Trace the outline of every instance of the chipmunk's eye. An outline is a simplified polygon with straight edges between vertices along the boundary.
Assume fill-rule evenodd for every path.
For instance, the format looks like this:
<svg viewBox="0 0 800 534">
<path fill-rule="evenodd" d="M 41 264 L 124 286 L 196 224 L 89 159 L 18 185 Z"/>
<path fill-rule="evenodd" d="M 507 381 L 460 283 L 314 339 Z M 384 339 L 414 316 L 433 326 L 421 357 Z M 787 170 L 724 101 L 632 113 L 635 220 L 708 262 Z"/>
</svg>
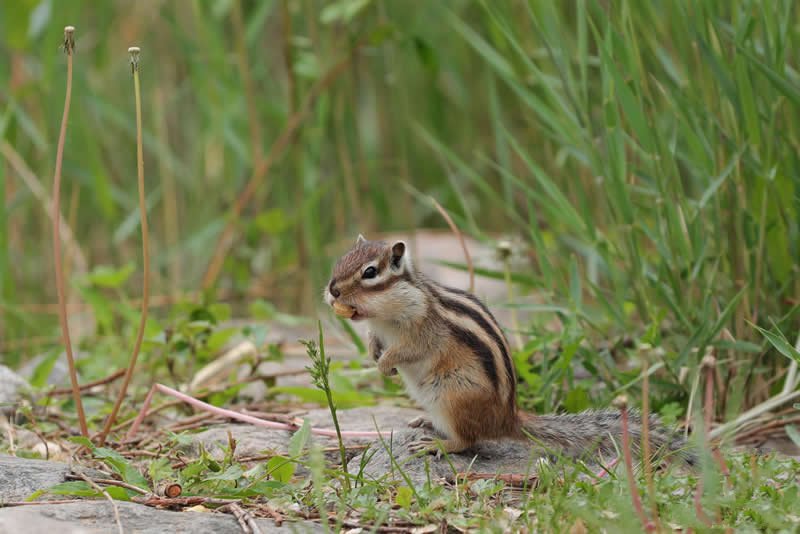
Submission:
<svg viewBox="0 0 800 534">
<path fill-rule="evenodd" d="M 369 279 L 374 278 L 378 275 L 377 269 L 373 266 L 371 266 L 364 270 L 362 274 L 362 279 Z"/>
</svg>

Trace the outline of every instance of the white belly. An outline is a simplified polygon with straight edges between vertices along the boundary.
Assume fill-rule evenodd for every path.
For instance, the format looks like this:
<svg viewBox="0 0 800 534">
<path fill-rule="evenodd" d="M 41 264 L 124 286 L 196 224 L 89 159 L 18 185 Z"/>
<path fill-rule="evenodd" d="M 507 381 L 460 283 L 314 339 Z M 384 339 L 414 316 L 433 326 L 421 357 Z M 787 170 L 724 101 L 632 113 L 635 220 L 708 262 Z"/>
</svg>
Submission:
<svg viewBox="0 0 800 534">
<path fill-rule="evenodd" d="M 430 371 L 430 360 L 417 361 L 419 362 L 401 364 L 397 366 L 398 373 L 402 379 L 409 395 L 427 414 L 435 429 L 449 437 L 453 435 L 452 429 L 444 412 L 441 399 L 437 397 L 436 393 L 429 385 L 423 386 L 424 380 L 428 378 Z M 389 347 L 397 343 L 399 334 L 396 325 L 375 320 L 370 320 L 370 329 L 383 341 L 385 347 Z"/>
<path fill-rule="evenodd" d="M 444 412 L 441 402 L 441 398 L 437 398 L 436 392 L 429 386 L 423 386 L 422 381 L 428 374 L 429 362 L 417 362 L 419 363 L 401 365 L 397 368 L 399 374 L 402 378 L 409 396 L 427 413 L 435 429 L 448 437 L 453 435 L 452 429 Z"/>
</svg>

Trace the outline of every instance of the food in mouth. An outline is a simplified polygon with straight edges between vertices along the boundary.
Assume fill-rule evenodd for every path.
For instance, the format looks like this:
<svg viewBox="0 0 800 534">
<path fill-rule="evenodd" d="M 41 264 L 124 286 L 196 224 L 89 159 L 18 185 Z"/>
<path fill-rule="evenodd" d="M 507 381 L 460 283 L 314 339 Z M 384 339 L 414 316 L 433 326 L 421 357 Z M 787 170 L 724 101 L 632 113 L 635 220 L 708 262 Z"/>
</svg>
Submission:
<svg viewBox="0 0 800 534">
<path fill-rule="evenodd" d="M 334 311 L 338 316 L 346 318 L 351 318 L 357 313 L 355 308 L 338 302 L 334 302 L 333 307 Z"/>
</svg>

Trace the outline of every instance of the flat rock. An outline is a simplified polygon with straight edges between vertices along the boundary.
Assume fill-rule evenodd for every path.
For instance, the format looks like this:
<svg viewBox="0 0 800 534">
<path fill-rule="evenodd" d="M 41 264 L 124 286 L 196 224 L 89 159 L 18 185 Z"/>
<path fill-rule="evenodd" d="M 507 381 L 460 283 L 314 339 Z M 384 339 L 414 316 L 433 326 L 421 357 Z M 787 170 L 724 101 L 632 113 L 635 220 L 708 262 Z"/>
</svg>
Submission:
<svg viewBox="0 0 800 534">
<path fill-rule="evenodd" d="M 191 443 L 184 446 L 183 450 L 192 454 L 198 454 L 201 445 L 212 457 L 221 459 L 228 444 L 228 432 L 236 441 L 236 452 L 239 457 L 266 454 L 286 454 L 288 450 L 288 442 L 294 432 L 257 427 L 251 424 L 230 424 L 216 425 L 206 430 L 193 434 Z M 407 428 L 407 422 L 424 412 L 414 409 L 382 405 L 383 406 L 365 407 L 337 411 L 341 431 L 373 432 L 377 428 L 382 432 L 397 432 Z M 315 428 L 334 429 L 330 412 L 326 409 L 314 409 L 297 417 L 309 420 L 310 425 Z M 379 441 L 374 437 L 345 437 L 346 442 L 352 444 L 361 444 Z M 313 437 L 322 447 L 334 447 L 337 439 L 318 436 Z"/>
<path fill-rule="evenodd" d="M 382 432 L 398 431 L 406 428 L 410 420 L 425 413 L 416 409 L 386 405 L 380 405 L 369 407 L 362 407 L 336 411 L 341 430 L 346 431 L 373 431 L 378 430 Z M 312 427 L 333 428 L 332 418 L 328 409 L 315 409 L 300 417 L 308 420 Z"/>
<path fill-rule="evenodd" d="M 66 481 L 66 475 L 71 472 L 70 464 L 42 460 L 28 459 L 5 455 L 0 455 L 0 502 L 20 501 L 25 499 L 37 490 L 45 489 Z M 76 466 L 75 469 L 97 477 L 102 477 L 101 473 Z M 59 499 L 63 497 L 48 497 Z"/>
<path fill-rule="evenodd" d="M 0 365 L 0 413 L 7 413 L 15 407 L 20 401 L 24 392 L 30 387 L 27 381 L 5 365 Z"/>
<path fill-rule="evenodd" d="M 411 442 L 432 434 L 425 430 L 407 428 L 394 433 L 391 440 L 385 439 L 386 447 L 378 443 L 364 454 L 371 456 L 363 471 L 366 477 L 377 480 L 385 477 L 402 483 L 405 479 L 400 470 L 417 486 L 422 486 L 429 480 L 435 485 L 440 479 L 450 477 L 457 473 L 504 474 L 531 475 L 536 473 L 539 456 L 529 443 L 508 440 L 483 442 L 471 450 L 438 458 L 434 455 L 423 455 L 415 457 L 408 448 Z M 362 453 L 348 463 L 348 469 L 353 472 L 358 470 L 362 459 Z"/>
<path fill-rule="evenodd" d="M 69 370 L 65 352 L 61 352 L 52 364 L 52 367 L 45 381 L 46 384 L 58 387 L 68 385 L 69 383 Z M 39 366 L 49 356 L 46 354 L 38 354 L 21 365 L 19 369 L 19 373 L 28 380 L 32 379 L 34 374 Z M 86 357 L 89 357 L 88 353 L 75 349 L 73 355 L 77 362 Z"/>
<path fill-rule="evenodd" d="M 220 460 L 224 457 L 224 451 L 228 447 L 229 435 L 236 441 L 236 453 L 238 457 L 266 454 L 285 454 L 292 433 L 288 431 L 271 429 L 258 427 L 243 423 L 228 423 L 213 426 L 205 430 L 192 434 L 191 442 L 181 445 L 181 450 L 192 455 L 198 455 L 201 447 L 213 458 Z"/>
<path fill-rule="evenodd" d="M 119 532 L 111 504 L 103 500 L 87 500 L 83 502 L 59 504 L 47 504 L 0 509 L 0 533 L 49 534 L 103 534 Z M 238 534 L 243 531 L 233 516 L 220 513 L 204 513 L 189 511 L 167 511 L 129 502 L 116 501 L 122 527 L 125 534 L 160 534 L 167 532 L 174 534 L 188 533 L 195 534 Z M 290 533 L 311 533 L 324 531 L 322 526 L 310 522 L 284 523 L 280 528 L 271 520 L 258 518 L 256 522 L 263 532 Z"/>
<path fill-rule="evenodd" d="M 0 533 L 32 533 L 87 534 L 117 532 L 116 522 L 110 504 L 103 500 L 87 500 L 82 502 L 60 504 L 46 503 L 34 505 L 0 508 Z M 240 533 L 241 529 L 233 516 L 213 513 L 179 512 L 161 510 L 135 503 L 116 501 L 125 533 L 160 533 L 164 532 L 201 534 L 206 533 Z M 36 491 L 48 488 L 65 481 L 72 468 L 66 463 L 27 459 L 0 455 L 0 502 L 23 501 Z M 286 523 L 279 528 L 271 520 L 256 519 L 263 532 L 319 532 L 323 530 L 321 526 L 310 522 Z M 76 469 L 94 477 L 103 477 L 101 472 L 76 466 Z M 42 495 L 38 500 L 64 499 L 64 496 Z"/>
</svg>

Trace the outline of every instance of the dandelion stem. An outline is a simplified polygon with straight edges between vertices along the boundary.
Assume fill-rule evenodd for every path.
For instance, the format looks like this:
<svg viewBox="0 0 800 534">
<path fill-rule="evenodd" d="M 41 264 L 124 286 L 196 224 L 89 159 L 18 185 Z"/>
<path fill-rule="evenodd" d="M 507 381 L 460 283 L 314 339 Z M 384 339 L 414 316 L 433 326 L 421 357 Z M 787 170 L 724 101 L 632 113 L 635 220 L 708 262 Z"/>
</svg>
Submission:
<svg viewBox="0 0 800 534">
<path fill-rule="evenodd" d="M 142 238 L 143 268 L 143 283 L 141 307 L 141 317 L 134 347 L 122 386 L 115 404 L 99 437 L 99 442 L 102 444 L 115 421 L 117 414 L 124 399 L 134 371 L 142 342 L 147 319 L 148 305 L 150 260 L 149 255 L 149 240 L 144 182 L 141 101 L 141 95 L 139 73 L 139 57 L 140 49 L 132 46 L 129 50 L 131 58 L 131 65 L 134 82 L 135 106 L 137 133 L 137 167 L 140 215 Z"/>
<path fill-rule="evenodd" d="M 67 75 L 65 100 L 56 156 L 52 205 L 53 248 L 56 282 L 59 306 L 59 316 L 63 340 L 68 363 L 73 399 L 75 404 L 82 436 L 88 437 L 88 431 L 72 349 L 67 316 L 63 271 L 61 257 L 60 220 L 60 197 L 62 166 L 66 132 L 71 100 L 73 63 L 74 41 L 74 26 L 67 26 L 64 30 L 64 50 L 67 55 Z"/>
</svg>

